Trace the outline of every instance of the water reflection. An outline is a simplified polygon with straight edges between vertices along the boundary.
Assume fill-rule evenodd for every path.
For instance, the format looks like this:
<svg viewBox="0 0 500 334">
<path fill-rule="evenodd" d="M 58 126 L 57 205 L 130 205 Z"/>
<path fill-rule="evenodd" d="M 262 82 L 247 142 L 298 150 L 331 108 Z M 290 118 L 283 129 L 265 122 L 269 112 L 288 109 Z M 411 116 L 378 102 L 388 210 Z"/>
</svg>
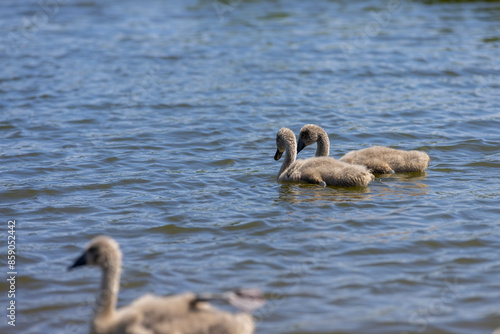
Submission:
<svg viewBox="0 0 500 334">
<path fill-rule="evenodd" d="M 387 175 L 377 177 L 368 187 L 354 187 L 350 188 L 332 187 L 321 187 L 317 185 L 308 184 L 284 183 L 278 188 L 279 192 L 277 202 L 289 202 L 293 204 L 302 203 L 315 203 L 321 205 L 331 202 L 344 203 L 349 202 L 377 200 L 377 198 L 384 196 L 420 196 L 428 194 L 429 186 L 425 183 L 427 180 L 427 172 L 420 173 L 406 173 Z"/>
<path fill-rule="evenodd" d="M 350 188 L 332 187 L 322 187 L 317 185 L 290 183 L 285 183 L 280 186 L 277 202 L 285 201 L 293 204 L 302 203 L 317 203 L 321 204 L 321 202 L 338 202 L 359 201 L 367 198 L 364 194 L 370 193 L 370 187 L 354 187 Z"/>
<path fill-rule="evenodd" d="M 375 186 L 384 186 L 382 187 L 377 187 L 377 192 L 373 192 L 373 197 L 371 198 L 391 195 L 394 196 L 420 196 L 428 194 L 429 187 L 427 183 L 427 172 L 419 172 L 415 173 L 409 173 L 393 174 L 389 176 L 382 176 L 376 179 L 373 184 Z"/>
</svg>

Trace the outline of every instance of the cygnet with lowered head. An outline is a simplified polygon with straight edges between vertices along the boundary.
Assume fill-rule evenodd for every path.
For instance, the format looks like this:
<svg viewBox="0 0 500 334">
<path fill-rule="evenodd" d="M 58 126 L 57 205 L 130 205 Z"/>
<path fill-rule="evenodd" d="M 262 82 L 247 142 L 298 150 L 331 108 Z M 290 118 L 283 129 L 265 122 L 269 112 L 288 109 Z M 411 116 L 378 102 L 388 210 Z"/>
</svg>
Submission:
<svg viewBox="0 0 500 334">
<path fill-rule="evenodd" d="M 121 274 L 122 256 L 118 243 L 114 240 L 106 236 L 100 236 L 93 239 L 86 247 L 84 252 L 69 269 L 85 265 L 99 266 L 102 271 L 102 277 L 101 286 L 96 300 L 95 313 L 91 322 L 90 334 L 188 334 L 195 333 L 218 334 L 222 333 L 233 334 L 250 334 L 254 332 L 254 321 L 251 315 L 247 313 L 234 314 L 218 310 L 206 302 L 212 299 L 223 299 L 235 305 L 239 305 L 249 311 L 263 305 L 264 300 L 259 290 L 244 290 L 217 295 L 196 295 L 192 293 L 187 293 L 165 297 L 150 295 L 144 295 L 127 306 L 116 309 Z"/>
<path fill-rule="evenodd" d="M 367 167 L 373 174 L 383 174 L 411 172 L 423 172 L 428 167 L 430 159 L 426 152 L 413 150 L 409 151 L 392 149 L 387 147 L 377 146 L 367 148 L 350 152 L 343 156 L 340 161 L 355 165 L 362 165 Z M 321 156 L 328 156 L 329 152 L 329 138 L 325 131 L 319 126 L 312 124 L 307 124 L 300 131 L 298 143 L 298 153 L 307 146 L 317 143 L 316 157 Z"/>
<path fill-rule="evenodd" d="M 341 186 L 345 187 L 362 186 L 367 186 L 374 176 L 363 166 L 357 166 L 335 160 L 329 157 L 317 157 L 304 160 L 296 160 L 297 150 L 296 138 L 293 132 L 287 128 L 283 128 L 278 131 L 276 139 L 277 149 L 274 159 L 278 160 L 285 154 L 284 160 L 278 174 L 278 181 L 290 181 L 317 184 L 324 186 Z"/>
</svg>

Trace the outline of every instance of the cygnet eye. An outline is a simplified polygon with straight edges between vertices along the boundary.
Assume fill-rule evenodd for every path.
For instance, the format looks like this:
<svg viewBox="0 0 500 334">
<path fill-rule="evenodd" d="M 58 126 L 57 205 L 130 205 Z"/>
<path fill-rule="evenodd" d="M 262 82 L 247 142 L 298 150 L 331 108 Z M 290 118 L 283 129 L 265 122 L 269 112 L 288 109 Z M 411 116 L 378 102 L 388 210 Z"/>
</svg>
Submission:
<svg viewBox="0 0 500 334">
<path fill-rule="evenodd" d="M 94 263 L 98 261 L 97 260 L 99 256 L 97 247 L 93 246 L 88 249 L 87 252 L 89 254 L 90 258 Z"/>
</svg>

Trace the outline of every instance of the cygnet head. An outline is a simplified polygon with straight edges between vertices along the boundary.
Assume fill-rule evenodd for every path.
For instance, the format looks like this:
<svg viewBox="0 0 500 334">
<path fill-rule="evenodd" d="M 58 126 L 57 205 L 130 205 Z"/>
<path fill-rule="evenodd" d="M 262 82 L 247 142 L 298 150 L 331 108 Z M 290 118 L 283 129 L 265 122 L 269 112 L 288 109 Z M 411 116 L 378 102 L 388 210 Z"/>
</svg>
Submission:
<svg viewBox="0 0 500 334">
<path fill-rule="evenodd" d="M 322 131 L 321 127 L 318 126 L 314 124 L 306 124 L 308 125 L 304 125 L 300 131 L 298 140 L 297 149 L 297 153 L 299 152 L 307 146 L 311 145 L 317 142 L 318 140 L 318 134 Z"/>
<path fill-rule="evenodd" d="M 98 236 L 92 240 L 86 247 L 84 253 L 67 269 L 72 269 L 81 266 L 87 265 L 94 266 L 98 266 L 104 269 L 109 269 L 113 265 L 121 264 L 122 255 L 118 243 L 112 238 L 105 236 Z"/>
<path fill-rule="evenodd" d="M 287 128 L 281 128 L 278 132 L 276 138 L 276 140 L 277 150 L 273 160 L 279 160 L 282 156 L 288 145 L 290 145 L 290 139 L 295 142 L 295 136 L 291 130 Z"/>
</svg>

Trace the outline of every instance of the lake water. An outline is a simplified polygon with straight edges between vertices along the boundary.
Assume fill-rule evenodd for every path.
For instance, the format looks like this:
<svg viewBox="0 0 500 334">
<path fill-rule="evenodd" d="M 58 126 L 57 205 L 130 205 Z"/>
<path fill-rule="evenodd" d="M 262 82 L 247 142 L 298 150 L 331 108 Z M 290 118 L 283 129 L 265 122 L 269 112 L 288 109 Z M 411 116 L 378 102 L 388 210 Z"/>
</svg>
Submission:
<svg viewBox="0 0 500 334">
<path fill-rule="evenodd" d="M 96 268 L 65 271 L 91 238 L 104 233 L 120 242 L 125 259 L 119 305 L 125 305 L 145 293 L 217 292 L 240 287 L 262 287 L 269 301 L 258 313 L 258 333 L 491 333 L 500 323 L 500 6 L 499 2 L 393 1 L 182 1 L 7 0 L 0 5 L 0 96 L 2 253 L 0 260 L 6 278 L 8 220 L 16 220 L 16 328 L 6 324 L 8 283 L 2 279 L 2 333 L 86 333 L 100 274 Z M 323 126 L 331 138 L 331 155 L 338 158 L 350 150 L 376 145 L 427 151 L 432 160 L 427 173 L 379 177 L 368 187 L 355 189 L 276 183 L 280 162 L 274 161 L 276 131 L 285 126 L 296 132 L 307 122 Z M 316 149 L 309 147 L 298 156 L 311 157 Z"/>
</svg>

